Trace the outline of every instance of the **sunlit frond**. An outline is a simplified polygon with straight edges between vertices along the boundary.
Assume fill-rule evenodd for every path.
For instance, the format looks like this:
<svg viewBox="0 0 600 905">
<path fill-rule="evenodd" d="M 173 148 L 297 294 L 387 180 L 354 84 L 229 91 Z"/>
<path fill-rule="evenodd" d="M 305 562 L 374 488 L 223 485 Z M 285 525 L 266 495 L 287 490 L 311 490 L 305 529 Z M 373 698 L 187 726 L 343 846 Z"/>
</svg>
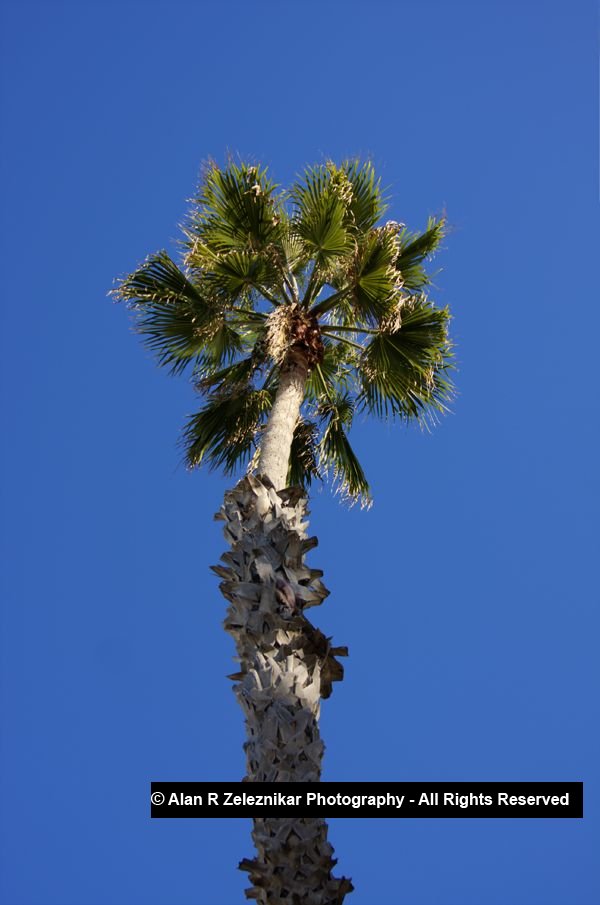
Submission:
<svg viewBox="0 0 600 905">
<path fill-rule="evenodd" d="M 449 313 L 447 309 L 439 309 L 420 296 L 408 299 L 400 310 L 400 320 L 388 326 L 384 325 L 369 341 L 361 360 L 362 392 L 359 397 L 359 403 L 378 416 L 396 415 L 405 419 L 415 418 L 421 421 L 424 415 L 446 410 L 446 402 L 452 397 L 452 385 L 448 376 L 452 355 L 448 335 Z"/>
<path fill-rule="evenodd" d="M 263 286 L 267 291 L 279 280 L 273 256 L 261 255 L 247 251 L 233 250 L 216 254 L 209 247 L 197 244 L 193 255 L 188 255 L 188 263 L 192 263 L 194 276 L 201 282 L 215 295 L 226 299 L 230 306 L 242 298 L 245 304 L 252 304 L 253 290 L 260 292 Z"/>
<path fill-rule="evenodd" d="M 340 187 L 333 182 L 331 173 L 327 166 L 318 166 L 307 170 L 303 180 L 296 183 L 291 193 L 294 209 L 292 224 L 293 233 L 301 240 L 306 256 L 314 259 L 316 268 L 331 266 L 336 258 L 349 255 L 354 247 L 354 240 L 347 226 L 347 199 Z"/>
<path fill-rule="evenodd" d="M 215 252 L 240 251 L 260 251 L 278 239 L 281 232 L 282 212 L 275 193 L 276 186 L 268 177 L 266 168 L 230 162 L 225 169 L 212 163 L 207 166 L 199 192 L 193 200 L 193 205 L 187 226 L 187 233 L 190 246 L 192 265 L 195 239 Z"/>
<path fill-rule="evenodd" d="M 358 253 L 354 276 L 352 298 L 357 314 L 365 318 L 371 324 L 384 317 L 394 294 L 400 287 L 401 283 L 395 264 L 398 254 L 398 231 L 395 224 L 371 230 L 362 243 Z"/>
<path fill-rule="evenodd" d="M 400 235 L 400 249 L 396 262 L 396 267 L 401 275 L 404 287 L 410 290 L 418 290 L 430 283 L 430 279 L 423 265 L 423 261 L 435 252 L 445 235 L 446 221 L 444 217 L 438 218 L 429 217 L 426 229 L 423 233 L 408 233 L 405 228 Z"/>
<path fill-rule="evenodd" d="M 359 231 L 364 232 L 374 227 L 383 215 L 386 209 L 386 205 L 383 199 L 380 186 L 380 181 L 376 177 L 374 168 L 370 162 L 362 164 L 356 160 L 344 162 L 341 168 L 345 173 L 353 190 L 348 206 L 354 225 Z"/>
</svg>

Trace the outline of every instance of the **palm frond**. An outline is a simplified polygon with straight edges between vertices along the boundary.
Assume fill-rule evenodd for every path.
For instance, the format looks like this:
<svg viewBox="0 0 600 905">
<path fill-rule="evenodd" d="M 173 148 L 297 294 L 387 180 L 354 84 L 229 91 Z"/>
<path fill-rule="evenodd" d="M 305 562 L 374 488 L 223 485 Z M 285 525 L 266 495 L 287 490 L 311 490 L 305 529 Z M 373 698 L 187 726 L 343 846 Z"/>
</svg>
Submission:
<svg viewBox="0 0 600 905">
<path fill-rule="evenodd" d="M 354 246 L 354 241 L 347 227 L 347 199 L 337 185 L 333 183 L 330 170 L 325 166 L 318 166 L 308 169 L 305 173 L 304 180 L 296 183 L 291 193 L 294 209 L 292 220 L 292 233 L 301 240 L 306 257 L 314 259 L 316 268 L 331 266 L 335 258 L 350 254 Z"/>
<path fill-rule="evenodd" d="M 204 356 L 200 358 L 194 372 L 196 387 L 200 392 L 208 394 L 220 392 L 226 395 L 232 392 L 249 387 L 253 378 L 264 362 L 262 349 L 259 343 L 255 343 L 249 356 L 222 367 L 215 363 L 214 359 Z"/>
<path fill-rule="evenodd" d="M 357 313 L 366 319 L 367 323 L 374 324 L 384 316 L 389 307 L 391 298 L 399 290 L 400 280 L 395 265 L 398 254 L 398 231 L 395 223 L 381 228 L 371 230 L 366 237 L 358 253 L 356 266 L 352 281 L 353 289 L 352 297 Z"/>
<path fill-rule="evenodd" d="M 223 319 L 223 312 L 216 301 L 191 283 L 165 251 L 150 256 L 136 271 L 122 279 L 114 295 L 130 304 L 136 316 L 136 329 L 141 334 L 146 345 L 156 354 L 160 365 L 168 367 L 172 373 L 179 373 L 201 354 L 210 338 L 218 331 Z"/>
<path fill-rule="evenodd" d="M 291 273 L 297 278 L 302 280 L 304 270 L 309 260 L 307 253 L 302 241 L 299 236 L 293 233 L 291 227 L 283 231 L 281 239 L 281 248 L 284 258 Z"/>
<path fill-rule="evenodd" d="M 430 279 L 422 263 L 427 257 L 432 255 L 440 244 L 445 234 L 446 221 L 444 217 L 438 218 L 429 217 L 426 229 L 423 233 L 409 233 L 404 229 L 399 236 L 400 250 L 395 265 L 401 275 L 404 287 L 410 290 L 418 290 L 429 283 Z"/>
<path fill-rule="evenodd" d="M 237 355 L 247 351 L 247 336 L 227 320 L 226 316 L 222 316 L 220 320 L 214 322 L 211 332 L 206 331 L 206 337 L 202 349 L 202 357 L 206 362 L 210 361 L 214 367 L 220 367 L 226 362 L 231 362 Z"/>
<path fill-rule="evenodd" d="M 446 374 L 451 367 L 452 352 L 448 336 L 449 309 L 438 309 L 423 296 L 416 296 L 408 299 L 400 309 L 400 319 L 382 327 L 372 338 L 366 347 L 361 360 L 362 391 L 358 402 L 371 412 L 381 417 L 395 415 L 407 420 L 413 418 L 420 420 L 435 411 L 446 411 L 446 402 L 452 397 L 452 384 Z"/>
<path fill-rule="evenodd" d="M 272 405 L 272 395 L 268 390 L 235 387 L 228 393 L 215 393 L 210 396 L 201 411 L 189 418 L 183 432 L 182 445 L 185 451 L 185 458 L 189 467 L 195 467 L 206 462 L 213 468 L 222 468 L 226 474 L 231 474 L 241 465 L 250 459 L 257 434 Z"/>
<path fill-rule="evenodd" d="M 380 180 L 376 179 L 374 168 L 370 162 L 362 164 L 357 160 L 350 160 L 341 165 L 352 188 L 352 195 L 348 206 L 354 225 L 361 233 L 373 228 L 386 210 L 386 205 L 382 196 L 380 185 Z"/>
<path fill-rule="evenodd" d="M 262 282 L 267 275 L 267 264 L 264 258 L 257 257 L 256 255 L 246 251 L 233 250 L 216 258 L 214 265 L 214 273 L 219 278 L 225 290 L 233 294 L 240 292 L 244 288 L 248 289 Z"/>
<path fill-rule="evenodd" d="M 355 359 L 353 352 L 328 339 L 324 339 L 323 358 L 311 371 L 308 378 L 306 389 L 306 399 L 313 403 L 317 404 L 322 400 L 334 395 L 340 390 L 349 390 L 353 384 Z"/>
<path fill-rule="evenodd" d="M 422 290 L 430 281 L 425 264 L 444 238 L 445 218 L 430 218 L 423 233 L 411 233 L 393 220 L 379 226 L 386 207 L 372 164 L 347 159 L 340 166 L 330 162 L 307 169 L 288 194 L 281 193 L 261 166 L 230 162 L 223 169 L 212 162 L 207 168 L 184 229 L 186 254 L 182 271 L 164 251 L 151 256 L 119 284 L 114 294 L 132 307 L 143 341 L 173 374 L 191 366 L 196 387 L 205 399 L 202 409 L 187 420 L 181 441 L 190 467 L 204 463 L 231 473 L 246 462 L 253 469 L 258 459 L 260 437 L 278 391 L 281 370 L 293 350 L 306 358 L 308 377 L 290 454 L 288 481 L 306 486 L 328 474 L 347 497 L 370 503 L 368 482 L 348 438 L 355 410 L 425 423 L 445 408 L 452 395 L 452 351 L 448 336 L 449 312 L 430 303 Z"/>
<path fill-rule="evenodd" d="M 325 471 L 332 472 L 334 483 L 343 496 L 354 502 L 360 500 L 362 506 L 369 506 L 371 502 L 369 485 L 361 465 L 351 446 L 346 431 L 350 428 L 354 413 L 354 405 L 348 393 L 340 393 L 323 401 L 318 411 L 324 423 L 324 427 L 319 449 L 319 461 Z"/>
<path fill-rule="evenodd" d="M 166 251 L 163 250 L 155 254 L 148 256 L 144 262 L 132 273 L 120 280 L 118 288 L 112 291 L 114 296 L 133 305 L 139 305 L 150 302 L 156 302 L 165 303 L 185 300 L 201 307 L 205 304 L 205 296 L 189 281 L 185 275 L 170 257 Z"/>
<path fill-rule="evenodd" d="M 247 303 L 252 304 L 252 290 L 261 291 L 261 287 L 272 287 L 278 276 L 272 257 L 242 250 L 233 250 L 226 252 L 214 253 L 208 246 L 197 244 L 193 253 L 187 259 L 197 273 L 200 280 L 216 295 L 226 298 L 229 306 L 241 298 Z M 267 288 L 264 294 L 268 294 Z"/>
<path fill-rule="evenodd" d="M 321 475 L 319 471 L 317 459 L 317 449 L 318 427 L 314 422 L 301 418 L 295 428 L 290 453 L 287 482 L 289 486 L 299 485 L 305 488 L 309 487 L 314 479 L 320 479 Z"/>
<path fill-rule="evenodd" d="M 275 195 L 276 186 L 268 177 L 266 168 L 230 162 L 227 167 L 221 168 L 212 162 L 207 168 L 198 194 L 192 199 L 193 204 L 186 231 L 192 255 L 195 241 L 199 241 L 216 252 L 239 251 L 261 251 L 279 238 L 285 213 Z"/>
</svg>

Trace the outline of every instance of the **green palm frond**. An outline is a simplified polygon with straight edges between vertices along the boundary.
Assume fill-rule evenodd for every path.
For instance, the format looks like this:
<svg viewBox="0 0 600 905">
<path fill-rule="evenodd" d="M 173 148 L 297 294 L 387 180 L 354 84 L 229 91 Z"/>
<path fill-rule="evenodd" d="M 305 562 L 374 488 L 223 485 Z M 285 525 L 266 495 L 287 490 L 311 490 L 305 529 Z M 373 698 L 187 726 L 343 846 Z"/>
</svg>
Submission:
<svg viewBox="0 0 600 905">
<path fill-rule="evenodd" d="M 422 263 L 425 259 L 433 254 L 439 246 L 445 235 L 446 221 L 445 217 L 437 218 L 429 217 L 426 230 L 422 233 L 408 233 L 405 228 L 399 236 L 400 250 L 395 265 L 401 275 L 404 287 L 410 290 L 418 290 L 429 284 L 430 279 Z"/>
<path fill-rule="evenodd" d="M 224 317 L 214 323 L 214 328 L 210 334 L 207 333 L 202 349 L 202 359 L 206 362 L 211 362 L 216 368 L 220 367 L 226 362 L 231 362 L 235 356 L 247 351 L 246 337 Z"/>
<path fill-rule="evenodd" d="M 302 241 L 299 236 L 294 234 L 290 224 L 283 233 L 281 239 L 281 252 L 289 270 L 292 274 L 301 279 L 308 261 L 308 257 Z"/>
<path fill-rule="evenodd" d="M 283 196 L 276 193 L 276 186 L 269 179 L 265 168 L 243 164 L 230 163 L 224 170 L 212 163 L 207 169 L 200 191 L 192 201 L 192 209 L 184 229 L 187 251 L 185 262 L 195 280 L 204 285 L 213 293 L 223 296 L 229 303 L 242 299 L 246 305 L 252 305 L 256 294 L 277 305 L 295 292 L 293 273 L 300 273 L 304 262 L 303 250 L 297 246 L 291 234 L 289 214 L 286 209 Z"/>
<path fill-rule="evenodd" d="M 383 199 L 380 186 L 380 180 L 376 179 L 374 168 L 370 162 L 361 164 L 356 160 L 344 162 L 341 168 L 345 173 L 352 189 L 352 195 L 348 205 L 348 208 L 355 226 L 360 232 L 365 232 L 374 227 L 383 215 L 386 209 L 386 205 Z"/>
<path fill-rule="evenodd" d="M 250 459 L 255 445 L 256 436 L 272 405 L 272 394 L 264 389 L 256 389 L 249 386 L 244 388 L 234 387 L 232 392 L 226 393 L 218 392 L 210 395 L 201 411 L 189 418 L 183 432 L 182 442 L 188 466 L 194 467 L 206 462 L 213 468 L 222 468 L 226 474 L 230 474 Z"/>
<path fill-rule="evenodd" d="M 452 356 L 448 334 L 449 310 L 434 307 L 424 296 L 416 296 L 408 299 L 400 309 L 399 319 L 382 327 L 370 340 L 362 356 L 361 364 L 362 390 L 358 400 L 367 410 L 381 417 L 395 415 L 405 419 L 415 418 L 422 421 L 424 415 L 446 410 L 446 403 L 452 396 L 452 384 L 447 376 Z"/>
<path fill-rule="evenodd" d="M 146 344 L 157 356 L 160 365 L 168 367 L 173 373 L 179 373 L 202 353 L 206 345 L 219 331 L 223 322 L 223 311 L 218 303 L 191 283 L 165 251 L 148 257 L 137 270 L 123 279 L 114 294 L 117 298 L 127 301 L 133 309 L 136 316 L 136 327 Z"/>
<path fill-rule="evenodd" d="M 259 292 L 268 297 L 270 287 L 276 294 L 279 290 L 278 284 L 281 280 L 277 257 L 274 252 L 268 254 L 236 249 L 225 252 L 216 253 L 208 246 L 197 242 L 192 253 L 187 255 L 186 262 L 191 267 L 193 277 L 204 285 L 215 297 L 223 299 L 229 307 L 240 300 L 246 305 L 253 306 L 255 293 Z"/>
<path fill-rule="evenodd" d="M 306 399 L 315 404 L 340 390 L 348 390 L 354 382 L 354 376 L 353 372 L 354 362 L 353 350 L 334 342 L 329 339 L 325 339 L 322 361 L 312 369 L 309 375 L 306 388 Z"/>
<path fill-rule="evenodd" d="M 345 498 L 354 501 L 360 500 L 362 506 L 369 506 L 371 502 L 369 485 L 361 465 L 350 444 L 347 433 L 351 426 L 354 413 L 354 405 L 348 393 L 341 393 L 323 401 L 319 408 L 319 413 L 323 423 L 322 437 L 319 446 L 319 461 L 325 471 L 332 473 L 334 483 Z"/>
<path fill-rule="evenodd" d="M 200 191 L 193 200 L 194 205 L 187 226 L 188 241 L 192 251 L 197 241 L 218 253 L 234 250 L 258 252 L 279 239 L 282 229 L 282 219 L 285 215 L 275 194 L 276 187 L 268 177 L 266 168 L 231 162 L 223 169 L 212 163 L 207 167 Z"/>
<path fill-rule="evenodd" d="M 250 355 L 224 367 L 216 366 L 213 359 L 202 357 L 195 370 L 196 386 L 201 393 L 215 393 L 220 392 L 227 394 L 240 389 L 245 389 L 249 386 L 255 374 L 262 364 L 262 360 L 256 353 L 256 345 Z"/>
<path fill-rule="evenodd" d="M 395 264 L 398 254 L 397 231 L 396 224 L 371 230 L 366 237 L 358 254 L 352 297 L 357 313 L 365 318 L 367 322 L 373 324 L 385 316 L 393 296 L 399 289 L 399 279 Z"/>
<path fill-rule="evenodd" d="M 132 307 L 142 339 L 173 374 L 189 368 L 204 403 L 199 412 L 188 419 L 181 441 L 190 467 L 204 463 L 231 473 L 240 465 L 257 461 L 259 440 L 279 387 L 281 370 L 290 355 L 304 352 L 309 372 L 300 416 L 293 438 L 287 479 L 304 487 L 328 474 L 346 497 L 370 502 L 368 482 L 348 438 L 355 410 L 425 423 L 445 408 L 452 395 L 452 353 L 448 335 L 449 312 L 430 303 L 423 290 L 430 282 L 425 265 L 444 237 L 445 219 L 430 218 L 423 233 L 410 233 L 394 220 L 381 225 L 386 206 L 372 164 L 350 160 L 338 165 L 330 162 L 307 169 L 287 195 L 280 192 L 263 167 L 231 162 L 222 168 L 210 163 L 184 229 L 186 253 L 182 271 L 164 251 L 153 255 L 121 282 L 114 294 Z"/>
<path fill-rule="evenodd" d="M 247 251 L 234 250 L 217 256 L 212 256 L 208 266 L 203 269 L 203 277 L 208 282 L 212 282 L 227 293 L 231 300 L 235 299 L 246 290 L 246 294 L 255 286 L 270 282 L 274 276 L 273 269 L 269 267 L 269 263 L 267 259 Z"/>
<path fill-rule="evenodd" d="M 112 292 L 119 299 L 136 304 L 155 302 L 165 303 L 183 301 L 187 301 L 200 307 L 205 304 L 205 298 L 172 260 L 167 252 L 163 250 L 148 257 L 138 269 L 121 280 L 118 288 Z"/>
<path fill-rule="evenodd" d="M 288 486 L 298 485 L 304 487 L 310 486 L 313 479 L 321 479 L 317 458 L 318 432 L 317 423 L 301 418 L 295 428 L 290 453 L 288 476 Z"/>
<path fill-rule="evenodd" d="M 330 169 L 326 165 L 310 168 L 305 172 L 304 180 L 297 183 L 292 190 L 291 197 L 294 207 L 292 222 L 292 232 L 301 240 L 306 257 L 314 259 L 316 268 L 331 266 L 336 258 L 349 255 L 354 247 L 353 238 L 348 228 L 348 199 L 341 188 L 335 183 Z"/>
</svg>

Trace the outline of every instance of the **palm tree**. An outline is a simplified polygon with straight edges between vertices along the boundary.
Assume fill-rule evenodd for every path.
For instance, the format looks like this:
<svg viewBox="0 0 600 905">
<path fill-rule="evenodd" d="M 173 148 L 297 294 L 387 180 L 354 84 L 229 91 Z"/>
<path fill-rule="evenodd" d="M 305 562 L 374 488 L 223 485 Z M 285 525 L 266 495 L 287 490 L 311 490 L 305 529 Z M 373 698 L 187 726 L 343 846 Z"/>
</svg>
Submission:
<svg viewBox="0 0 600 905">
<path fill-rule="evenodd" d="M 423 233 L 409 233 L 402 223 L 382 220 L 386 207 L 372 164 L 351 161 L 309 167 L 288 193 L 277 189 L 265 168 L 244 163 L 208 164 L 183 231 L 185 253 L 182 271 L 164 251 L 150 256 L 136 271 L 121 280 L 115 295 L 131 304 L 141 336 L 173 375 L 189 369 L 204 405 L 186 422 L 181 441 L 190 467 L 206 463 L 230 475 L 247 465 L 247 474 L 227 495 L 218 517 L 225 521 L 225 536 L 231 548 L 214 568 L 229 603 L 225 626 L 235 639 L 240 670 L 230 677 L 246 718 L 247 782 L 318 782 L 323 751 L 318 727 L 319 705 L 344 673 L 337 657 L 346 655 L 309 622 L 303 611 L 328 596 L 319 571 L 306 565 L 304 555 L 317 541 L 306 536 L 306 491 L 313 481 L 329 477 L 345 498 L 370 505 L 369 484 L 347 436 L 356 412 L 428 424 L 444 411 L 451 395 L 448 309 L 436 307 L 426 296 L 430 280 L 423 265 L 444 237 L 444 218 L 430 219 Z M 247 895 L 263 903 L 340 903 L 352 886 L 348 879 L 332 877 L 333 857 L 324 820 L 314 818 L 254 819 L 255 859 L 241 861 L 253 884 Z"/>
</svg>

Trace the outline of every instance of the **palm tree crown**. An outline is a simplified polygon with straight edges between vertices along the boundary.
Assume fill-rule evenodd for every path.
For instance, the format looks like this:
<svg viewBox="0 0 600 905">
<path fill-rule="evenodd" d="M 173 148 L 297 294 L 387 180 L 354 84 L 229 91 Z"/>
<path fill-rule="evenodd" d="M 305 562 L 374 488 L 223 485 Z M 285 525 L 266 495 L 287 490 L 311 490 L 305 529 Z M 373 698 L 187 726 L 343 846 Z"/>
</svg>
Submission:
<svg viewBox="0 0 600 905">
<path fill-rule="evenodd" d="M 352 161 L 311 166 L 287 193 L 279 190 L 263 167 L 231 162 L 224 168 L 209 164 L 184 229 L 184 270 L 180 269 L 165 251 L 150 256 L 136 271 L 121 280 L 114 294 L 132 304 L 139 331 L 162 365 L 177 375 L 189 367 L 204 402 L 200 411 L 189 418 L 183 433 L 186 460 L 191 467 L 206 462 L 230 474 L 244 463 L 258 469 L 261 443 L 284 374 L 293 362 L 303 363 L 302 400 L 287 455 L 287 483 L 305 485 L 328 474 L 348 497 L 369 502 L 369 484 L 347 436 L 357 411 L 426 423 L 444 410 L 453 390 L 448 375 L 452 354 L 448 335 L 449 311 L 435 306 L 425 294 L 430 281 L 423 264 L 444 237 L 444 218 L 431 218 L 422 234 L 411 234 L 397 221 L 381 222 L 386 206 L 372 164 Z"/>
</svg>

